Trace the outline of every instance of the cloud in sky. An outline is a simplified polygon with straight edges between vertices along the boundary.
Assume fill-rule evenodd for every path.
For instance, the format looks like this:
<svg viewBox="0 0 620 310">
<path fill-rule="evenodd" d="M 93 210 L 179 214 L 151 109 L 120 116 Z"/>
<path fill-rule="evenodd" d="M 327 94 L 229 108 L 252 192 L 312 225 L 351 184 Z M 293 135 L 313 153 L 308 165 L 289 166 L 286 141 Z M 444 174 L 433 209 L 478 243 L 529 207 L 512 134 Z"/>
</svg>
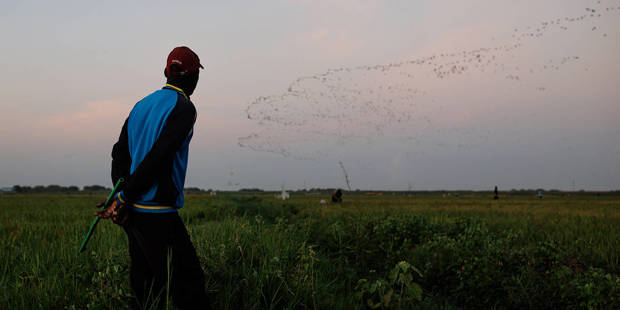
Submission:
<svg viewBox="0 0 620 310">
<path fill-rule="evenodd" d="M 109 100 L 87 102 L 73 111 L 45 114 L 22 112 L 4 114 L 1 121 L 2 132 L 6 134 L 5 139 L 14 146 L 31 146 L 41 143 L 46 144 L 51 143 L 55 145 L 74 146 L 92 142 L 109 142 L 113 137 L 112 132 L 119 132 L 124 120 L 123 115 L 127 115 L 133 103 L 126 99 L 115 99 Z"/>
<path fill-rule="evenodd" d="M 105 100 L 107 101 L 87 102 L 82 109 L 65 114 L 59 115 L 52 115 L 42 123 L 48 127 L 51 132 L 60 132 L 64 136 L 69 136 L 78 141 L 93 140 L 102 140 L 110 137 L 110 132 L 115 128 L 120 128 L 124 120 L 123 115 L 128 115 L 132 105 L 129 100 Z"/>
</svg>

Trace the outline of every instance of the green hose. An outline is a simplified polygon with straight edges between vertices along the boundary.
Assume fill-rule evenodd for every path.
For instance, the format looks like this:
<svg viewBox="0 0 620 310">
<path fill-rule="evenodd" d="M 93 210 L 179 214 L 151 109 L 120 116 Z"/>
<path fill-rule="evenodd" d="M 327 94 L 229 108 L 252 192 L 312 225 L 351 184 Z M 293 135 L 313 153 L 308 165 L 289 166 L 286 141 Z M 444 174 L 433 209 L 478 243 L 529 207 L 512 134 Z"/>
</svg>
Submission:
<svg viewBox="0 0 620 310">
<path fill-rule="evenodd" d="M 92 235 L 92 234 L 100 219 L 99 217 L 95 217 L 86 235 L 83 240 L 79 249 L 78 254 L 82 253 L 85 249 L 88 242 Z M 123 178 L 119 178 L 112 191 L 108 197 L 103 205 L 104 208 L 108 206 L 112 198 L 116 192 L 119 186 L 124 180 Z"/>
</svg>

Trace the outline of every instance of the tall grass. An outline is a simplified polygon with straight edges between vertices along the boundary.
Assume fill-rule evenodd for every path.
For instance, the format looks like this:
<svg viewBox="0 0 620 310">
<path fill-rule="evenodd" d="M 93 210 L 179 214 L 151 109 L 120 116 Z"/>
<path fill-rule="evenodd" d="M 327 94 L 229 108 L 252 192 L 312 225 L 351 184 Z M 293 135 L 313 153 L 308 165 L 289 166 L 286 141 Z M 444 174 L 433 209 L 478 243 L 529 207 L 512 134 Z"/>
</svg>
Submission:
<svg viewBox="0 0 620 310">
<path fill-rule="evenodd" d="M 362 283 L 388 283 L 390 273 L 404 260 L 420 271 L 411 275 L 413 281 L 422 285 L 422 299 L 405 299 L 402 289 L 391 298 L 398 298 L 380 306 L 405 309 L 466 307 L 501 308 L 607 308 L 617 307 L 620 296 L 620 196 L 585 194 L 547 196 L 543 199 L 525 195 L 503 196 L 497 202 L 487 193 L 465 193 L 444 197 L 438 193 L 429 194 L 368 196 L 361 193 L 345 194 L 345 203 L 320 205 L 321 196 L 294 194 L 285 202 L 276 199 L 273 194 L 224 193 L 218 196 L 190 195 L 181 214 L 200 257 L 207 279 L 207 293 L 217 309 L 346 309 L 367 307 L 370 300 L 386 300 L 375 291 L 371 294 Z M 1 195 L 0 200 L 0 309 L 29 308 L 128 308 L 130 298 L 127 241 L 123 231 L 108 221 L 101 222 L 84 253 L 77 255 L 78 246 L 90 223 L 94 206 L 102 197 L 86 195 Z M 172 304 L 165 295 L 167 307 Z"/>
</svg>

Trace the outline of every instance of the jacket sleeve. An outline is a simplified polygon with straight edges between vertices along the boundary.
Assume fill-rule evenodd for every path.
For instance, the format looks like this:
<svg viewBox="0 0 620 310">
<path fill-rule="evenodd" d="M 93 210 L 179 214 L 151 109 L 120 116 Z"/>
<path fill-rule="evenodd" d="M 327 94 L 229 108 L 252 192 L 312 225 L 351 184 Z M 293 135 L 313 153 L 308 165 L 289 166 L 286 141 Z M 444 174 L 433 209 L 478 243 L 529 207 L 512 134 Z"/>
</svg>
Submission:
<svg viewBox="0 0 620 310">
<path fill-rule="evenodd" d="M 191 132 L 196 118 L 196 110 L 192 103 L 179 98 L 177 104 L 168 117 L 164 126 L 158 138 L 140 164 L 134 172 L 129 178 L 123 190 L 120 194 L 121 199 L 125 202 L 134 202 L 141 195 L 150 189 L 155 181 L 162 173 L 166 173 L 167 169 L 161 168 L 168 166 L 173 160 L 176 153 Z"/>
<path fill-rule="evenodd" d="M 114 185 L 121 178 L 128 179 L 126 178 L 130 175 L 131 159 L 128 142 L 127 124 L 128 120 L 126 120 L 122 128 L 118 141 L 114 145 L 112 151 L 112 166 L 111 170 L 112 184 Z"/>
</svg>

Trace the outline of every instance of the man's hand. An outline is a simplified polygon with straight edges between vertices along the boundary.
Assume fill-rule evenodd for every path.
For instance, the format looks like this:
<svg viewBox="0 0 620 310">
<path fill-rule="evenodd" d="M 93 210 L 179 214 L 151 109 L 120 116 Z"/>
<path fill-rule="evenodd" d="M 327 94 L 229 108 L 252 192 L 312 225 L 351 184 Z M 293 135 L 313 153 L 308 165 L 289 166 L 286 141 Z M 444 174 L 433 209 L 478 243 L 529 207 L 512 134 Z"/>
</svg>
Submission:
<svg viewBox="0 0 620 310">
<path fill-rule="evenodd" d="M 120 203 L 114 200 L 109 206 L 100 211 L 94 213 L 94 215 L 102 219 L 106 219 L 111 218 L 113 222 L 121 226 L 125 224 L 128 218 L 129 214 L 129 209 L 126 204 Z M 97 205 L 99 207 L 103 206 L 104 202 Z"/>
</svg>

